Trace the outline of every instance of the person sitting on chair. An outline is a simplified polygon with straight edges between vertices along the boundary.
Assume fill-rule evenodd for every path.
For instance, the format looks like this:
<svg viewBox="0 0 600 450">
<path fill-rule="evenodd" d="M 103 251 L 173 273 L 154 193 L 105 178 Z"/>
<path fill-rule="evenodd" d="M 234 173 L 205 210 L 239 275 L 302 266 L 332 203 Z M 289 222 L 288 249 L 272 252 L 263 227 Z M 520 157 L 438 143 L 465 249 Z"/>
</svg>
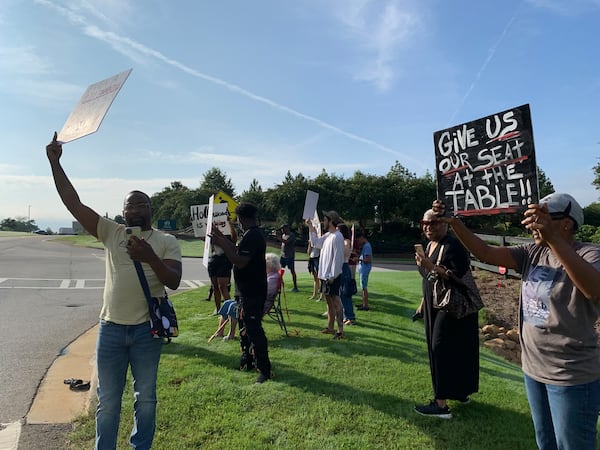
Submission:
<svg viewBox="0 0 600 450">
<path fill-rule="evenodd" d="M 267 283 L 267 296 L 264 307 L 263 314 L 267 314 L 273 306 L 276 297 L 281 288 L 282 276 L 280 273 L 281 265 L 280 267 L 279 256 L 273 253 L 268 253 L 265 255 Z"/>
</svg>

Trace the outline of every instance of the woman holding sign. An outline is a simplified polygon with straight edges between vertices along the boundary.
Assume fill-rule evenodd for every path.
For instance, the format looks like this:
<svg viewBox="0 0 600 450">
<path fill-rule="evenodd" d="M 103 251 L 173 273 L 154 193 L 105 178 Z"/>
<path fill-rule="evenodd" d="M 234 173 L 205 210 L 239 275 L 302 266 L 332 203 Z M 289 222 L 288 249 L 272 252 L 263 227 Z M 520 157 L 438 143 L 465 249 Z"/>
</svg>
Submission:
<svg viewBox="0 0 600 450">
<path fill-rule="evenodd" d="M 578 227 L 583 224 L 584 217 L 582 209 L 573 197 L 567 194 L 553 193 L 540 200 L 539 204 L 529 204 L 521 223 L 532 233 L 533 243 L 511 247 L 490 246 L 475 235 L 457 218 L 444 217 L 445 207 L 440 201 L 434 201 L 433 208 L 440 220 L 451 226 L 464 245 L 480 260 L 490 264 L 514 269 L 521 274 L 522 282 L 519 320 L 523 370 L 526 390 L 534 425 L 537 444 L 540 449 L 596 449 L 598 413 L 600 409 L 600 351 L 594 325 L 600 316 L 600 246 L 576 241 L 574 235 Z"/>
<path fill-rule="evenodd" d="M 473 313 L 459 319 L 447 312 L 433 307 L 433 282 L 437 277 L 449 278 L 451 274 L 461 279 L 470 269 L 469 254 L 457 239 L 447 233 L 449 227 L 437 217 L 432 209 L 425 212 L 421 221 L 422 230 L 429 243 L 422 253 L 419 248 L 415 257 L 422 278 L 423 300 L 420 307 L 424 318 L 434 398 L 430 403 L 415 406 L 415 412 L 422 415 L 447 419 L 453 418 L 447 400 L 455 400 L 468 404 L 470 394 L 478 391 L 479 373 L 479 354 L 478 321 L 477 313 Z"/>
</svg>

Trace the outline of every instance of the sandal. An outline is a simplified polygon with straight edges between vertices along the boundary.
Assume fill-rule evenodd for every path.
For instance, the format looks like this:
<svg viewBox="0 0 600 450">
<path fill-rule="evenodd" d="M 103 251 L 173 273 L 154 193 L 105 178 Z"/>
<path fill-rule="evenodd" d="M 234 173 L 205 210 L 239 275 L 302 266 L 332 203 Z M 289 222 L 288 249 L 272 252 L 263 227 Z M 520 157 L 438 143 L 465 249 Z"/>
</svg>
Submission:
<svg viewBox="0 0 600 450">
<path fill-rule="evenodd" d="M 326 334 L 334 334 L 334 330 L 333 329 L 325 328 L 321 330 L 321 333 Z"/>
<path fill-rule="evenodd" d="M 76 385 L 82 384 L 83 382 L 84 381 L 80 379 L 71 378 L 63 380 L 64 384 L 67 384 L 71 386 Z"/>
<path fill-rule="evenodd" d="M 70 390 L 77 391 L 88 391 L 90 388 L 90 382 L 81 382 L 81 380 L 76 380 L 79 381 L 80 381 L 80 383 L 72 384 L 69 386 Z"/>
</svg>

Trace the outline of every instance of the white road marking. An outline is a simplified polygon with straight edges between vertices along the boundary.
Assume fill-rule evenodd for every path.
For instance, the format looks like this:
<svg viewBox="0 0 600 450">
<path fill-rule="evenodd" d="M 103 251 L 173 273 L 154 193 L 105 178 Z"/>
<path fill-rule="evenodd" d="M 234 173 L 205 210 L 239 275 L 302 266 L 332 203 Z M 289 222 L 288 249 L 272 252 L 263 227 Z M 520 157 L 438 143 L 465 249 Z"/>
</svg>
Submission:
<svg viewBox="0 0 600 450">
<path fill-rule="evenodd" d="M 62 289 L 93 290 L 104 289 L 104 279 L 54 279 L 46 278 L 42 279 L 32 278 L 0 278 L 0 289 L 28 289 L 45 290 Z M 183 290 L 194 289 L 208 285 L 210 281 L 194 280 L 182 280 L 178 290 Z"/>
</svg>

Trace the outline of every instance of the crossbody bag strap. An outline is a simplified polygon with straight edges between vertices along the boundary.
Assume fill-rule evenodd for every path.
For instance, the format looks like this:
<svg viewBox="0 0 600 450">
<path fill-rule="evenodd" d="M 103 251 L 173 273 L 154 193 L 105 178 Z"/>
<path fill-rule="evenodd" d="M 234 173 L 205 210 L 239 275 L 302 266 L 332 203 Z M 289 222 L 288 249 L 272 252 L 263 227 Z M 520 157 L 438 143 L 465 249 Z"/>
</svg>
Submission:
<svg viewBox="0 0 600 450">
<path fill-rule="evenodd" d="M 439 266 L 442 259 L 444 247 L 444 244 L 442 244 L 438 254 L 438 256 L 436 264 L 437 265 Z"/>
<path fill-rule="evenodd" d="M 152 303 L 151 296 L 148 283 L 144 272 L 140 262 L 136 260 L 133 261 L 137 274 L 139 280 L 148 304 L 149 308 L 152 308 Z"/>
</svg>

